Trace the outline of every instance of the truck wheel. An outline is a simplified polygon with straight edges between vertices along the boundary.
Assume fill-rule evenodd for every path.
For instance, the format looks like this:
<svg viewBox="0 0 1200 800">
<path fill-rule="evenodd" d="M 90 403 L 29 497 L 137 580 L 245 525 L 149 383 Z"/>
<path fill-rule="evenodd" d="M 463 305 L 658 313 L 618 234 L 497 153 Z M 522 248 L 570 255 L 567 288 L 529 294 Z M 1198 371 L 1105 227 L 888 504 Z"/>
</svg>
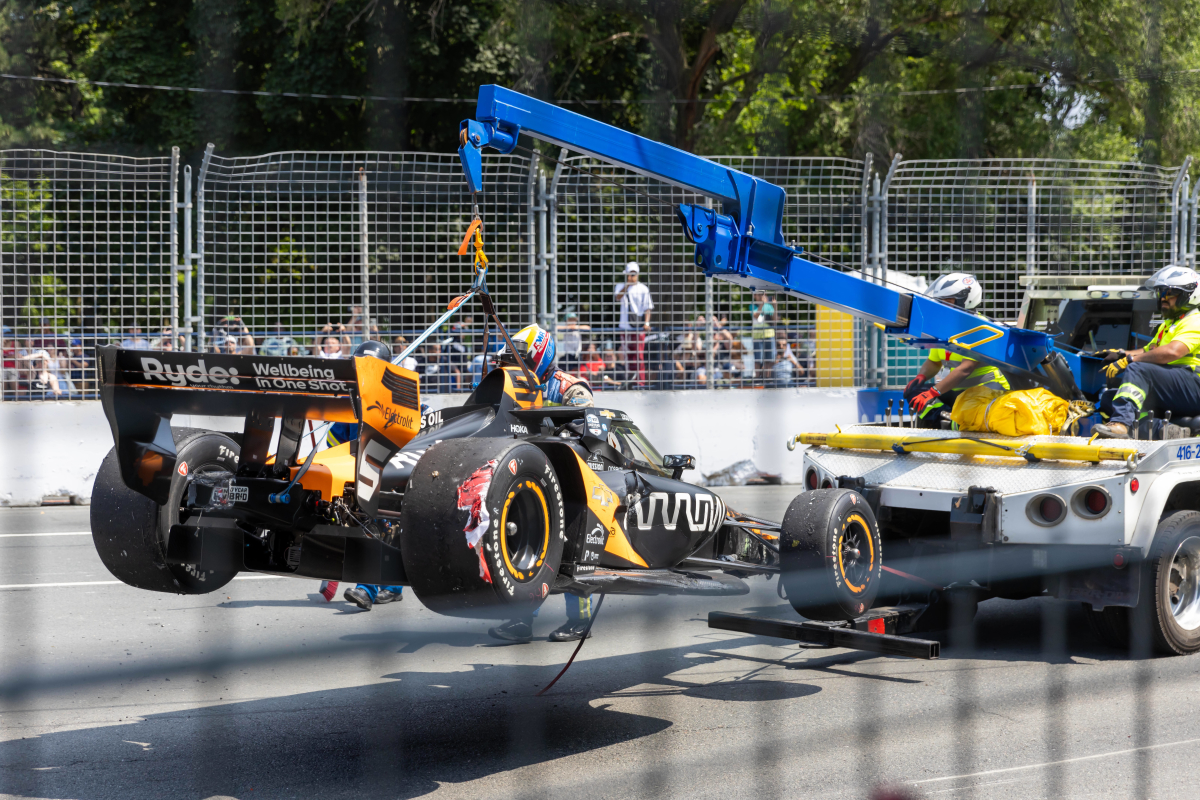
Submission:
<svg viewBox="0 0 1200 800">
<path fill-rule="evenodd" d="M 171 526 L 178 523 L 180 507 L 189 479 L 177 471 L 173 474 L 168 505 L 161 506 L 126 486 L 122 479 L 114 447 L 107 455 L 95 479 L 91 503 L 90 520 L 94 544 L 103 563 L 114 576 L 130 586 L 153 591 L 183 594 L 204 594 L 221 588 L 236 575 L 236 571 L 199 570 L 192 566 L 166 564 L 165 558 L 166 542 Z M 172 430 L 178 454 L 178 465 L 186 464 L 188 476 L 214 469 L 236 472 L 240 447 L 225 434 L 205 430 L 180 428 Z"/>
<path fill-rule="evenodd" d="M 1200 651 L 1200 511 L 1181 511 L 1173 514 L 1160 522 L 1155 534 L 1146 573 L 1148 580 L 1143 583 L 1143 602 L 1152 602 L 1153 638 L 1155 650 L 1163 654 L 1191 654 Z"/>
<path fill-rule="evenodd" d="M 540 448 L 516 440 L 493 439 L 451 439 L 434 445 L 422 457 L 412 472 L 402 506 L 399 536 L 404 568 L 416 595 L 428 608 L 442 614 L 479 618 L 511 619 L 531 614 L 547 596 L 557 574 L 565 540 L 563 498 L 557 474 Z"/>
<path fill-rule="evenodd" d="M 817 620 L 850 620 L 861 616 L 870 609 L 878 591 L 882 567 L 881 541 L 877 523 L 866 499 L 851 489 L 830 489 L 803 492 L 792 501 L 783 520 L 780 534 L 781 580 L 793 608 L 804 617 Z"/>
</svg>

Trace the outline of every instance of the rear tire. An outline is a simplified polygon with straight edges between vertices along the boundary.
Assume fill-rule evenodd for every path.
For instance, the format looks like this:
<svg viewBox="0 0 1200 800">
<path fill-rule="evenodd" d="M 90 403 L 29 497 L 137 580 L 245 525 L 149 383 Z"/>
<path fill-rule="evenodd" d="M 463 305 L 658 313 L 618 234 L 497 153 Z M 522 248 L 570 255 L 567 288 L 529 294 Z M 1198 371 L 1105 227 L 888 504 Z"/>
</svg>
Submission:
<svg viewBox="0 0 1200 800">
<path fill-rule="evenodd" d="M 416 596 L 430 609 L 443 614 L 476 618 L 511 619 L 531 614 L 550 592 L 560 564 L 565 539 L 563 498 L 558 478 L 546 455 L 535 446 L 511 439 L 451 439 L 432 446 L 413 469 L 403 503 L 399 537 L 404 567 Z"/>
<path fill-rule="evenodd" d="M 816 620 L 852 620 L 865 614 L 871 607 L 879 588 L 882 569 L 881 539 L 877 523 L 866 499 L 852 489 L 828 489 L 803 492 L 792 501 L 782 522 L 780 538 L 781 578 L 787 597 L 795 610 L 804 617 Z"/>
<path fill-rule="evenodd" d="M 233 571 L 199 570 L 189 565 L 172 565 L 165 562 L 166 543 L 171 526 L 178 523 L 180 506 L 189 480 L 177 471 L 172 475 L 169 502 L 162 506 L 128 487 L 122 479 L 114 447 L 107 454 L 95 479 L 90 510 L 90 520 L 94 544 L 101 559 L 112 575 L 128 585 L 147 590 L 183 594 L 202 594 L 215 591 L 229 582 L 237 573 Z M 179 428 L 172 431 L 178 454 L 177 464 L 187 464 L 189 476 L 213 468 L 236 472 L 240 448 L 232 439 L 222 433 L 190 428 Z"/>
</svg>

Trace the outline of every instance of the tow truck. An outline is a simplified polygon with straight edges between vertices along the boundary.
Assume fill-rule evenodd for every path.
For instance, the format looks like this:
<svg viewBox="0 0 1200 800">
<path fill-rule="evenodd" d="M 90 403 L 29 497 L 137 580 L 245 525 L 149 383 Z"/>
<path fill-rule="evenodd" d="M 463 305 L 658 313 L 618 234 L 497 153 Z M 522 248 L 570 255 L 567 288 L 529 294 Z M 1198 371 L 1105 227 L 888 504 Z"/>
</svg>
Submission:
<svg viewBox="0 0 1200 800">
<path fill-rule="evenodd" d="M 1127 646 L 1133 633 L 1147 630 L 1158 653 L 1190 654 L 1200 650 L 1200 439 L 1156 440 L 1153 419 L 1133 441 L 1097 441 L 1085 435 L 1012 437 L 952 430 L 914 430 L 911 416 L 889 410 L 876 421 L 791 436 L 787 446 L 804 445 L 804 485 L 780 525 L 782 584 L 790 597 L 811 592 L 830 575 L 826 596 L 856 627 L 898 633 L 935 626 L 936 609 L 965 606 L 970 617 L 980 599 L 1043 596 L 1082 602 L 1099 635 L 1116 646 Z M 1105 387 L 1099 348 L 1139 346 L 1147 337 L 1155 307 L 1140 278 L 1058 278 L 1029 282 L 1020 320 L 1001 323 L 889 285 L 879 279 L 821 264 L 785 241 L 782 230 L 786 192 L 769 182 L 498 86 L 480 88 L 475 117 L 461 123 L 459 154 L 471 192 L 485 191 L 481 154 L 485 148 L 512 153 L 522 133 L 716 200 L 720 209 L 684 202 L 674 210 L 694 249 L 694 263 L 705 275 L 754 290 L 767 288 L 863 318 L 911 346 L 943 349 L 1002 369 L 1025 386 L 1043 386 L 1063 399 L 1098 402 Z M 781 622 L 713 616 L 713 626 L 790 637 Z M 834 566 L 821 577 L 787 567 L 793 550 Z"/>
</svg>

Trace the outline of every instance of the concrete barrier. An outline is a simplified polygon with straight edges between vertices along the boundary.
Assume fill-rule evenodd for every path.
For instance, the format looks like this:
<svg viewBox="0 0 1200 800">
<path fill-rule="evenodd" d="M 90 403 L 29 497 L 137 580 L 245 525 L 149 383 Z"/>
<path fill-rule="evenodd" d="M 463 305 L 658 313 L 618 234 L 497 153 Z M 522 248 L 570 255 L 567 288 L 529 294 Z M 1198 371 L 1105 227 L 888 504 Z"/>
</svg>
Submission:
<svg viewBox="0 0 1200 800">
<path fill-rule="evenodd" d="M 785 483 L 801 481 L 801 452 L 787 452 L 784 438 L 800 430 L 828 431 L 857 417 L 856 389 L 789 389 L 665 392 L 598 392 L 596 405 L 626 411 L 661 452 L 695 455 L 699 468 L 687 478 L 713 472 L 744 459 L 751 459 L 761 471 L 782 474 Z M 4 434 L 5 457 L 0 460 L 0 505 L 40 505 L 46 497 L 73 498 L 73 502 L 88 502 L 99 465 L 112 444 L 111 434 L 99 402 L 0 403 L 0 429 Z M 239 430 L 239 419 L 187 417 L 180 415 L 172 419 L 173 426 Z M 434 409 L 461 404 L 466 395 L 428 395 L 424 398 Z"/>
</svg>

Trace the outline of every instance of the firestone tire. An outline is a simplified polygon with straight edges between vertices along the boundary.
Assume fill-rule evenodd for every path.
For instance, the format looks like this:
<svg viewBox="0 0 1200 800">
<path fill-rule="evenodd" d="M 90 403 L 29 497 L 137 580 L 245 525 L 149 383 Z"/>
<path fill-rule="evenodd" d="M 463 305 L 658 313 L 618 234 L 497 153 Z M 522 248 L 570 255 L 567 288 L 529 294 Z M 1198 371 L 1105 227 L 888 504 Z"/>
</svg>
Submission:
<svg viewBox="0 0 1200 800">
<path fill-rule="evenodd" d="M 121 477 L 115 448 L 107 454 L 95 479 L 90 510 L 90 520 L 94 544 L 103 563 L 116 578 L 133 587 L 153 591 L 182 594 L 205 594 L 221 588 L 236 576 L 236 571 L 203 571 L 191 566 L 166 564 L 165 547 L 171 526 L 179 521 L 179 509 L 189 480 L 177 471 L 172 475 L 169 504 L 161 506 L 126 486 Z M 232 439 L 220 433 L 197 429 L 172 429 L 180 464 L 188 464 L 188 476 L 213 468 L 236 472 L 240 448 Z"/>
<path fill-rule="evenodd" d="M 405 571 L 418 598 L 430 609 L 443 614 L 476 618 L 510 619 L 529 615 L 539 607 L 553 586 L 565 542 L 563 498 L 559 480 L 547 457 L 539 448 L 516 440 L 492 439 L 451 439 L 432 446 L 415 466 L 404 497 L 399 536 Z"/>
<path fill-rule="evenodd" d="M 782 523 L 780 537 L 781 579 L 790 603 L 799 614 L 813 620 L 852 620 L 865 614 L 871 607 L 879 588 L 882 566 L 881 540 L 878 525 L 866 500 L 856 492 L 847 489 L 805 491 L 792 501 Z"/>
</svg>

